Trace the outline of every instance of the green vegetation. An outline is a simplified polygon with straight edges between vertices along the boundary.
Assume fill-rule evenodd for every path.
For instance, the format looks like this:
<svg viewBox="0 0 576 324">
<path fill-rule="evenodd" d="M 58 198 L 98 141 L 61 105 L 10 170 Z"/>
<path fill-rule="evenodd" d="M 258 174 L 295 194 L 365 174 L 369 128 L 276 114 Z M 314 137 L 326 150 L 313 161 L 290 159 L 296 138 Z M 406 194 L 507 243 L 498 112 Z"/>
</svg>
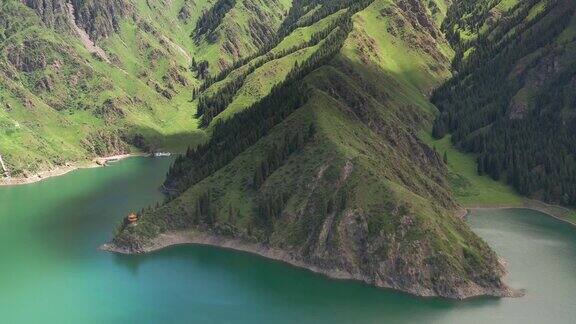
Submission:
<svg viewBox="0 0 576 324">
<path fill-rule="evenodd" d="M 457 54 L 455 65 L 460 71 L 456 76 L 435 92 L 433 100 L 442 113 L 435 123 L 433 133 L 436 138 L 441 138 L 448 132 L 453 133 L 452 140 L 458 147 L 477 155 L 478 173 L 490 175 L 494 180 L 501 180 L 514 187 L 520 194 L 551 203 L 576 206 L 576 133 L 574 129 L 576 100 L 573 81 L 575 75 L 576 39 L 559 41 L 572 27 L 576 6 L 571 1 L 557 1 L 543 7 L 541 1 L 533 0 L 519 4 L 508 10 L 506 22 L 492 27 L 472 43 L 456 41 Z M 463 61 L 461 52 L 472 46 L 476 49 Z M 465 13 L 453 11 L 450 15 Z M 449 31 L 452 27 L 447 23 L 446 27 Z"/>
<path fill-rule="evenodd" d="M 478 174 L 476 160 L 472 154 L 465 153 L 455 148 L 451 141 L 451 137 L 447 136 L 438 140 L 432 138 L 428 133 L 422 132 L 422 138 L 429 146 L 440 152 L 447 152 L 449 159 L 448 163 L 449 173 L 448 178 L 456 200 L 465 207 L 492 206 L 516 206 L 521 207 L 523 204 L 523 198 L 510 187 L 503 182 L 496 181 L 486 175 L 483 176 Z"/>
<path fill-rule="evenodd" d="M 191 229 L 264 244 L 290 252 L 298 259 L 322 269 L 344 269 L 358 278 L 369 278 L 371 283 L 389 286 L 418 294 L 434 294 L 460 298 L 472 293 L 469 288 L 475 285 L 498 291 L 502 286 L 495 254 L 453 213 L 457 206 L 453 199 L 442 157 L 414 135 L 424 128 L 430 128 L 436 111 L 424 95 L 450 77 L 450 59 L 453 53 L 436 26 L 432 11 L 442 14 L 434 1 L 428 4 L 385 1 L 331 1 L 329 6 L 309 1 L 296 1 L 275 38 L 260 52 L 237 63 L 195 90 L 200 108 L 198 112 L 212 137 L 203 145 L 191 148 L 171 168 L 164 186 L 170 196 L 162 206 L 143 210 L 138 226 L 125 228 L 114 240 L 115 244 L 137 250 L 150 239 L 165 231 Z M 387 278 L 392 284 L 379 282 L 377 278 Z M 393 264 L 406 264 L 404 269 L 395 268 Z M 459 159 L 450 152 L 450 161 Z M 298 41 L 299 35 L 311 35 Z"/>
<path fill-rule="evenodd" d="M 206 63 L 212 73 L 224 68 L 233 61 L 256 52 L 258 44 L 262 44 L 278 28 L 290 6 L 289 1 L 239 1 L 212 23 L 208 38 L 194 39 L 193 31 L 212 20 L 200 15 L 213 7 L 210 1 L 175 0 L 167 7 L 162 1 L 73 1 L 76 17 L 70 20 L 65 1 L 54 1 L 54 11 L 44 10 L 40 2 L 29 1 L 30 9 L 17 0 L 8 0 L 0 4 L 0 123 L 3 134 L 0 138 L 0 152 L 14 176 L 26 174 L 97 156 L 136 151 L 164 150 L 179 152 L 206 142 L 207 136 L 196 117 L 196 102 L 190 100 L 192 91 L 202 82 L 201 75 L 190 69 L 192 62 Z M 105 54 L 92 54 L 82 42 L 72 27 L 74 23 L 85 30 Z"/>
<path fill-rule="evenodd" d="M 570 1 L 460 0 L 454 1 L 358 0 L 234 0 L 114 1 L 73 1 L 74 17 L 66 9 L 43 12 L 42 2 L 9 0 L 2 4 L 0 30 L 0 121 L 0 152 L 15 172 L 61 165 L 68 161 L 135 150 L 169 150 L 184 153 L 174 163 L 163 186 L 168 196 L 164 204 L 141 211 L 138 226 L 120 227 L 114 243 L 136 249 L 163 231 L 190 229 L 267 245 L 288 251 L 303 262 L 325 269 L 344 271 L 357 278 L 419 294 L 462 297 L 481 292 L 496 294 L 504 292 L 496 256 L 453 212 L 461 205 L 523 205 L 521 194 L 571 205 L 576 197 L 574 102 L 574 5 Z M 80 37 L 82 27 L 97 47 Z M 66 8 L 64 0 L 53 0 Z"/>
</svg>

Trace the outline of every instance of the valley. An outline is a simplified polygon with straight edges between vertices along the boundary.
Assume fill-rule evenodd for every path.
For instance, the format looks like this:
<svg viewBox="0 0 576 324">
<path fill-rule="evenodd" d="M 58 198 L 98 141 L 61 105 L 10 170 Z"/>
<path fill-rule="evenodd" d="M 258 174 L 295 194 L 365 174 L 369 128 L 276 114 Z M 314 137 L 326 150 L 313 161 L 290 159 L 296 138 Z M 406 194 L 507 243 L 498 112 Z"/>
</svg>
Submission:
<svg viewBox="0 0 576 324">
<path fill-rule="evenodd" d="M 51 323 L 74 322 L 99 323 L 124 323 L 129 320 L 144 323 L 172 322 L 183 323 L 237 322 L 318 323 L 350 322 L 435 323 L 475 323 L 482 321 L 513 323 L 551 321 L 558 323 L 570 323 L 576 311 L 571 298 L 576 284 L 574 274 L 576 233 L 574 229 L 542 214 L 525 210 L 485 210 L 471 213 L 466 221 L 507 263 L 508 275 L 505 280 L 513 287 L 525 290 L 526 296 L 519 298 L 478 298 L 464 301 L 436 298 L 420 298 L 386 289 L 379 289 L 352 281 L 332 280 L 313 273 L 249 254 L 206 246 L 182 245 L 144 255 L 117 255 L 96 250 L 97 245 L 111 237 L 110 229 L 130 211 L 162 201 L 163 197 L 157 189 L 172 161 L 167 159 L 131 158 L 116 163 L 109 167 L 78 170 L 64 176 L 25 186 L 0 187 L 0 254 L 4 258 L 0 271 L 0 310 L 3 321 L 13 323 Z M 37 197 L 31 205 L 29 197 Z"/>
<path fill-rule="evenodd" d="M 7 0 L 0 5 L 0 149 L 4 171 L 15 179 L 33 179 L 46 172 L 90 164 L 96 159 L 117 155 L 165 152 L 179 153 L 161 183 L 165 198 L 147 207 L 139 205 L 137 225 L 120 221 L 105 250 L 135 254 L 182 242 L 234 246 L 322 273 L 417 295 L 464 299 L 480 296 L 518 296 L 518 291 L 503 280 L 506 269 L 496 253 L 462 218 L 463 208 L 494 207 L 527 207 L 543 211 L 574 224 L 575 187 L 574 108 L 574 7 L 572 1 L 454 0 L 330 0 L 103 0 Z"/>
</svg>

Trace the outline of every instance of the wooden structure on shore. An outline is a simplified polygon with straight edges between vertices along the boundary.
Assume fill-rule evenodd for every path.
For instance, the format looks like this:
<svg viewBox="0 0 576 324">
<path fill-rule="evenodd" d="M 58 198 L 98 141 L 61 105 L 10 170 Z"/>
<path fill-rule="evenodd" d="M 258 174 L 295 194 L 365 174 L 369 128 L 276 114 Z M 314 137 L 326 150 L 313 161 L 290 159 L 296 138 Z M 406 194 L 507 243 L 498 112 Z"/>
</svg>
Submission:
<svg viewBox="0 0 576 324">
<path fill-rule="evenodd" d="M 127 217 L 126 219 L 128 224 L 136 224 L 138 221 L 138 215 L 135 213 L 130 213 Z"/>
</svg>

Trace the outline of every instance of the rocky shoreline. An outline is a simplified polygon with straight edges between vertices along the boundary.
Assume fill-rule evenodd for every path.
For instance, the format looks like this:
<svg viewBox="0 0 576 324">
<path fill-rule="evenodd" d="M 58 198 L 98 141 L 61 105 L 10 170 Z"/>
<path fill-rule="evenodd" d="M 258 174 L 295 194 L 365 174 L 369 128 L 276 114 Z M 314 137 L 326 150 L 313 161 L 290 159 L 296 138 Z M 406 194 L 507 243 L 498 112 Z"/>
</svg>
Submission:
<svg viewBox="0 0 576 324">
<path fill-rule="evenodd" d="M 73 171 L 80 169 L 93 168 L 105 166 L 108 162 L 116 161 L 132 157 L 145 156 L 144 154 L 136 153 L 134 154 L 126 154 L 96 158 L 89 162 L 81 162 L 71 163 L 63 166 L 59 166 L 54 169 L 45 171 L 41 171 L 27 177 L 20 177 L 0 178 L 0 186 L 9 186 L 30 184 L 42 181 L 51 178 L 65 175 Z"/>
<path fill-rule="evenodd" d="M 353 280 L 358 281 L 381 288 L 385 288 L 397 290 L 421 297 L 440 297 L 461 300 L 484 296 L 497 297 L 519 297 L 523 295 L 523 291 L 517 291 L 507 287 L 500 289 L 488 289 L 472 283 L 459 288 L 456 294 L 445 296 L 441 296 L 426 288 L 406 290 L 401 287 L 386 284 L 382 281 L 375 282 L 370 278 L 350 273 L 344 270 L 319 267 L 306 262 L 294 254 L 284 250 L 275 248 L 262 244 L 246 242 L 238 239 L 191 230 L 184 230 L 164 233 L 144 244 L 139 244 L 135 247 L 119 246 L 111 242 L 100 246 L 101 250 L 114 253 L 125 254 L 144 254 L 149 253 L 173 246 L 190 244 L 211 246 L 245 252 L 258 255 L 266 258 L 287 263 L 293 266 L 306 269 L 318 274 L 324 275 L 331 279 L 344 280 Z"/>
</svg>

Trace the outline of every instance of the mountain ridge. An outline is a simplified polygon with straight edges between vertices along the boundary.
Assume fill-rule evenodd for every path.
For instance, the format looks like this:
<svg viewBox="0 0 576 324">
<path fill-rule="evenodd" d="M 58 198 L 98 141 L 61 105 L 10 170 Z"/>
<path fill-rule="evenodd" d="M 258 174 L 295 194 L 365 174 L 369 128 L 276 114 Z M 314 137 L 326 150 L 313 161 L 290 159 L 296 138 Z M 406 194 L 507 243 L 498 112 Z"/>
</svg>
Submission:
<svg viewBox="0 0 576 324">
<path fill-rule="evenodd" d="M 456 216 L 462 179 L 455 175 L 447 151 L 439 153 L 423 133 L 431 132 L 439 139 L 450 130 L 454 144 L 479 155 L 479 172 L 504 181 L 510 177 L 496 177 L 493 157 L 470 146 L 480 142 L 458 127 L 489 111 L 491 104 L 471 113 L 462 102 L 483 93 L 466 87 L 467 80 L 478 80 L 478 86 L 495 85 L 493 65 L 479 65 L 491 55 L 527 85 L 558 84 L 537 78 L 539 69 L 545 69 L 554 81 L 570 60 L 524 60 L 511 69 L 506 58 L 520 38 L 537 49 L 533 34 L 521 34 L 536 25 L 565 41 L 556 47 L 548 46 L 554 57 L 570 56 L 570 14 L 557 11 L 563 1 L 495 1 L 337 0 L 244 0 L 190 1 L 74 0 L 13 0 L 3 3 L 0 12 L 7 24 L 0 26 L 0 100 L 0 125 L 6 136 L 0 138 L 0 153 L 16 177 L 76 160 L 127 152 L 165 150 L 182 153 L 171 167 L 163 186 L 167 196 L 165 202 L 138 212 L 138 224 L 120 223 L 107 250 L 135 253 L 148 251 L 170 236 L 177 242 L 224 242 L 267 250 L 270 257 L 281 251 L 282 259 L 305 267 L 419 295 L 465 298 L 481 295 L 510 296 L 515 294 L 503 281 L 505 270 L 495 253 Z M 516 100 L 507 116 L 522 117 L 526 110 Z M 555 17 L 565 17 L 564 31 L 547 23 Z M 82 29 L 102 54 L 81 41 Z M 539 101 L 548 106 L 553 99 L 542 97 Z M 542 43 L 547 44 L 549 34 L 541 33 Z M 492 39 L 502 39 L 495 46 L 487 45 Z"/>
<path fill-rule="evenodd" d="M 108 250 L 135 252 L 145 252 L 156 238 L 180 231 L 200 232 L 244 244 L 256 244 L 288 254 L 295 263 L 327 273 L 336 271 L 346 276 L 384 287 L 391 287 L 416 294 L 463 298 L 484 294 L 503 296 L 512 294 L 500 278 L 505 272 L 494 253 L 453 214 L 456 207 L 445 179 L 446 168 L 438 154 L 420 141 L 416 130 L 432 124 L 435 109 L 426 103 L 426 94 L 449 75 L 450 52 L 438 29 L 412 11 L 429 10 L 410 2 L 366 1 L 365 5 L 346 12 L 347 21 L 330 33 L 321 35 L 338 41 L 320 41 L 306 61 L 294 64 L 284 81 L 275 85 L 260 101 L 229 112 L 228 91 L 241 93 L 254 79 L 245 78 L 235 86 L 223 90 L 210 102 L 224 101 L 225 110 L 215 112 L 227 116 L 203 123 L 212 131 L 211 141 L 178 159 L 170 171 L 165 186 L 173 194 L 163 206 L 143 211 L 137 226 L 122 226 Z M 383 57 L 378 53 L 390 40 L 403 47 L 403 56 Z M 415 70 L 402 76 L 395 72 L 409 66 Z M 416 36 L 422 39 L 424 46 L 411 41 Z M 390 31 L 384 39 L 378 31 L 383 29 Z M 427 55 L 443 57 L 440 63 Z M 258 73 L 258 69 L 246 69 L 250 73 Z M 271 57 L 277 64 L 284 59 Z M 417 61 L 403 61 L 405 56 Z"/>
</svg>

